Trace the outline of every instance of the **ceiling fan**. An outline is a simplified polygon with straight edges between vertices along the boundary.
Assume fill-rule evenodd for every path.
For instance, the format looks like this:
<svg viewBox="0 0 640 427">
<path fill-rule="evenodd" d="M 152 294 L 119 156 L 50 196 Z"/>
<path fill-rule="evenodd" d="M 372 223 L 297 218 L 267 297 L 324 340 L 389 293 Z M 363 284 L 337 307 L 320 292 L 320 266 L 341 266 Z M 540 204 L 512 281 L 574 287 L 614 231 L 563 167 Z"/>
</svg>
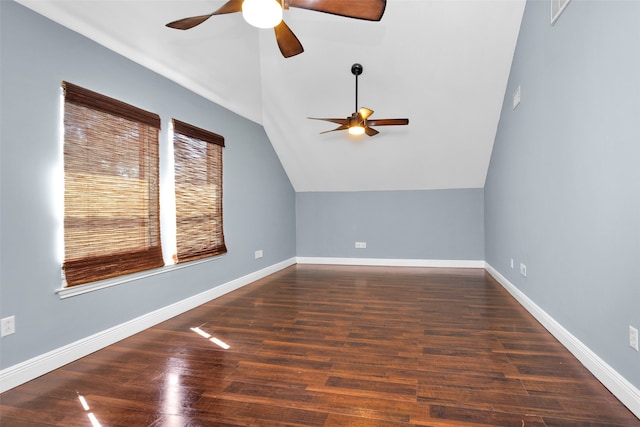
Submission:
<svg viewBox="0 0 640 427">
<path fill-rule="evenodd" d="M 360 135 L 365 133 L 369 136 L 375 136 L 380 132 L 372 128 L 372 126 L 408 125 L 410 120 L 406 118 L 398 119 L 368 119 L 375 112 L 365 107 L 358 108 L 358 77 L 363 71 L 363 66 L 357 63 L 352 65 L 351 71 L 355 76 L 355 107 L 356 111 L 347 118 L 317 118 L 309 117 L 309 119 L 327 121 L 341 125 L 329 131 L 321 132 L 322 134 L 335 131 L 346 130 L 353 135 Z"/>
<path fill-rule="evenodd" d="M 185 18 L 168 23 L 167 27 L 183 30 L 192 28 L 202 23 L 213 16 L 238 12 L 242 12 L 245 19 L 250 24 L 259 28 L 274 28 L 277 43 L 282 54 L 286 58 L 300 54 L 304 50 L 300 42 L 291 29 L 287 26 L 282 18 L 283 10 L 287 10 L 292 7 L 327 13 L 345 17 L 373 21 L 378 21 L 382 18 L 386 5 L 386 0 L 229 0 L 211 14 Z"/>
</svg>

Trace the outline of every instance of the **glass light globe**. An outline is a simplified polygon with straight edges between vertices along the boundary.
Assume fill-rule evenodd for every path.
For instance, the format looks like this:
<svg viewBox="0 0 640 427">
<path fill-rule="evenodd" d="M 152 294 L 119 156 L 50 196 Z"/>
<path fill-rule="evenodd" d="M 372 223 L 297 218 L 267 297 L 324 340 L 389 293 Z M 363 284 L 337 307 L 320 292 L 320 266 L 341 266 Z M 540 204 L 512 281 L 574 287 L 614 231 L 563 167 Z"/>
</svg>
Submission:
<svg viewBox="0 0 640 427">
<path fill-rule="evenodd" d="M 247 23 L 258 28 L 272 28 L 278 25 L 282 21 L 283 11 L 281 5 L 275 0 L 244 0 L 242 6 L 242 14 Z"/>
<path fill-rule="evenodd" d="M 366 129 L 362 126 L 359 125 L 355 126 L 350 126 L 348 130 L 349 134 L 354 135 L 360 135 L 364 134 L 365 130 Z"/>
</svg>

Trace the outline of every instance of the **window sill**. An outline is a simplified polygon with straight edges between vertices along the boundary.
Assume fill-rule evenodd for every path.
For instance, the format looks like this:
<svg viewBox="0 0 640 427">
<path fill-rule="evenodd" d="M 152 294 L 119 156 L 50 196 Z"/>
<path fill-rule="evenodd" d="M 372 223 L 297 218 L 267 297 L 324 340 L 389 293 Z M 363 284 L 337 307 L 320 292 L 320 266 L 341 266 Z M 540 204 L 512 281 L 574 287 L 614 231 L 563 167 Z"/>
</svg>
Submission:
<svg viewBox="0 0 640 427">
<path fill-rule="evenodd" d="M 75 286 L 67 287 L 65 281 L 62 282 L 61 287 L 54 292 L 58 295 L 60 299 L 64 299 L 103 289 L 112 287 L 145 278 L 181 269 L 200 264 L 211 262 L 220 259 L 223 255 L 178 264 L 168 265 L 163 267 L 139 272 L 118 277 L 103 280 Z"/>
</svg>

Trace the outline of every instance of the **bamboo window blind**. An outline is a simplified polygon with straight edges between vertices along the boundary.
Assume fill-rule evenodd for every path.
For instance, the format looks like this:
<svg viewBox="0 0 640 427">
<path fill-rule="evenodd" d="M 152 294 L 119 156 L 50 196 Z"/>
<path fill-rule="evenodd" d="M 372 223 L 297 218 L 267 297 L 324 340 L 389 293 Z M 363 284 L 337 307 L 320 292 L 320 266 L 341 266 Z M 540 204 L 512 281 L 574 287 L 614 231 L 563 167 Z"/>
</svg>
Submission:
<svg viewBox="0 0 640 427">
<path fill-rule="evenodd" d="M 160 238 L 158 133 L 160 128 L 160 117 L 125 103 L 88 90 L 64 81 L 64 236 L 65 258 L 63 267 L 68 287 L 162 266 L 164 265 Z"/>
<path fill-rule="evenodd" d="M 175 175 L 177 263 L 223 254 L 227 252 L 224 239 L 222 216 L 222 149 L 224 145 L 224 138 L 219 135 L 173 119 Z"/>
</svg>

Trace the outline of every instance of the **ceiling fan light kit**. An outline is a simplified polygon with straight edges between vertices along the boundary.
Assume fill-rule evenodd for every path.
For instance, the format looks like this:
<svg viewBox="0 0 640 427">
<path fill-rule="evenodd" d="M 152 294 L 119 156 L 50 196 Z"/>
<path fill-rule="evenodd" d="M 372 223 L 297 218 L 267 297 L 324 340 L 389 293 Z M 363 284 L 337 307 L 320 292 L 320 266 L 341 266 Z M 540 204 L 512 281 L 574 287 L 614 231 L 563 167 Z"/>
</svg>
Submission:
<svg viewBox="0 0 640 427">
<path fill-rule="evenodd" d="M 386 8 L 386 0 L 229 0 L 211 14 L 184 18 L 165 24 L 170 28 L 185 30 L 190 29 L 204 22 L 213 16 L 238 12 L 242 12 L 245 20 L 250 24 L 259 28 L 273 28 L 278 46 L 283 56 L 287 58 L 300 54 L 304 51 L 302 45 L 296 36 L 283 20 L 283 10 L 287 10 L 291 7 L 326 13 L 349 18 L 372 21 L 380 21 Z"/>
<path fill-rule="evenodd" d="M 242 14 L 246 22 L 255 27 L 264 29 L 276 27 L 282 21 L 283 15 L 283 9 L 279 2 L 275 0 L 244 0 L 242 4 Z"/>
<path fill-rule="evenodd" d="M 327 131 L 321 132 L 321 134 L 336 131 L 343 130 L 347 130 L 350 135 L 361 135 L 366 133 L 369 136 L 374 136 L 380 133 L 371 126 L 409 125 L 409 119 L 405 118 L 397 119 L 378 119 L 368 120 L 374 111 L 365 107 L 358 108 L 358 76 L 362 74 L 364 68 L 360 63 L 352 64 L 351 71 L 355 78 L 355 112 L 345 119 L 337 118 L 320 118 L 308 117 L 309 119 L 326 121 L 339 124 L 337 128 Z"/>
<path fill-rule="evenodd" d="M 361 125 L 357 124 L 359 125 L 350 126 L 348 130 L 349 134 L 354 135 L 361 135 L 365 133 L 365 128 Z"/>
</svg>

